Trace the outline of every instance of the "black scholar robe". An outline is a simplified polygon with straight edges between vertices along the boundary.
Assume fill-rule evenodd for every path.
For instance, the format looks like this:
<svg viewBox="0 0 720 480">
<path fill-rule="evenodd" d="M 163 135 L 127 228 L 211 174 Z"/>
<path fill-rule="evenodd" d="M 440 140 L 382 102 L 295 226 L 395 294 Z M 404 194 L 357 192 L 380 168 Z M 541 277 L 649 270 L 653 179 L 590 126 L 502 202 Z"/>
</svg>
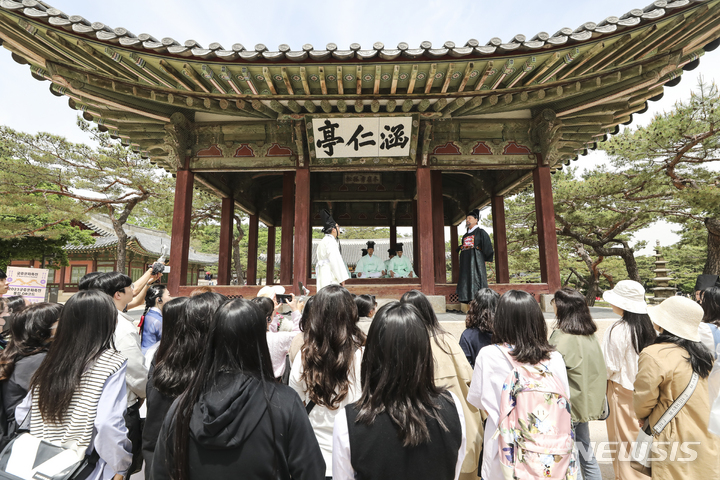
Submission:
<svg viewBox="0 0 720 480">
<path fill-rule="evenodd" d="M 494 253 L 492 242 L 486 231 L 479 227 L 470 233 L 467 233 L 463 236 L 461 245 L 457 247 L 460 253 L 459 260 L 459 277 L 456 292 L 461 303 L 470 303 L 479 289 L 488 287 L 485 262 L 489 262 L 493 261 Z"/>
</svg>

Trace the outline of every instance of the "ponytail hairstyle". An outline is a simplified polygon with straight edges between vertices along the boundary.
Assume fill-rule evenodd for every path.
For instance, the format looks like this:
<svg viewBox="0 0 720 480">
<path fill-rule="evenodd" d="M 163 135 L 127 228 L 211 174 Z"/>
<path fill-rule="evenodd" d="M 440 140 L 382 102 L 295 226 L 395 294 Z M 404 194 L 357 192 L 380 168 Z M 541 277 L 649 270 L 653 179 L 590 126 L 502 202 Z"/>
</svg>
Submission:
<svg viewBox="0 0 720 480">
<path fill-rule="evenodd" d="M 144 316 L 146 315 L 150 308 L 155 307 L 158 299 L 162 298 L 162 297 L 167 289 L 165 285 L 158 284 L 154 284 L 149 287 L 146 293 L 145 298 L 145 309 L 143 315 Z"/>
<path fill-rule="evenodd" d="M 0 353 L 0 381 L 10 378 L 18 361 L 23 358 L 48 350 L 52 334 L 52 327 L 58 320 L 63 309 L 63 305 L 43 302 L 30 305 L 15 316 L 11 325 L 10 332 L 11 338 L 6 349 Z"/>
</svg>

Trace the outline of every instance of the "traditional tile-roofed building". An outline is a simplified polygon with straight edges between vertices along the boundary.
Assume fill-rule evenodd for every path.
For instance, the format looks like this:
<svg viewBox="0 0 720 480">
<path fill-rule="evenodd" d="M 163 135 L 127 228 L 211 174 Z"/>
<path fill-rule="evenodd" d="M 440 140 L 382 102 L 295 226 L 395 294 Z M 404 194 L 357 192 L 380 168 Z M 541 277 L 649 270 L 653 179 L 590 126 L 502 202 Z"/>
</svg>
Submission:
<svg viewBox="0 0 720 480">
<path fill-rule="evenodd" d="M 233 211 L 236 207 L 251 215 L 249 279 L 256 268 L 257 222 L 283 229 L 280 283 L 294 287 L 312 275 L 310 225 L 319 226 L 319 209 L 329 207 L 341 226 L 390 226 L 392 237 L 397 226 L 412 226 L 422 291 L 450 296 L 456 287 L 445 280 L 444 226 L 449 226 L 456 244 L 458 227 L 468 210 L 490 206 L 493 211 L 497 290 L 510 288 L 504 220 L 504 197 L 531 186 L 535 190 L 542 282 L 521 287 L 536 294 L 553 292 L 560 284 L 550 173 L 595 146 L 647 108 L 647 102 L 660 99 L 666 86 L 676 85 L 684 71 L 694 68 L 702 55 L 717 48 L 720 36 L 720 0 L 659 0 L 620 16 L 536 36 L 436 45 L 425 41 L 417 48 L 401 42 L 395 49 L 378 42 L 368 49 L 353 43 L 347 50 L 332 43 L 323 48 L 279 46 L 275 51 L 260 43 L 251 49 L 237 43 L 226 49 L 216 42 L 207 46 L 132 32 L 64 13 L 39 0 L 0 0 L 0 38 L 18 63 L 28 64 L 33 78 L 50 81 L 53 94 L 68 96 L 69 105 L 135 150 L 177 175 L 173 243 L 182 246 L 172 254 L 171 291 L 182 292 L 187 268 L 189 202 L 195 185 L 224 198 L 218 280 L 229 283 Z M 387 293 L 389 287 L 379 282 L 376 287 Z"/>
<path fill-rule="evenodd" d="M 69 266 L 63 267 L 58 271 L 51 271 L 50 286 L 58 286 L 60 298 L 64 300 L 63 294 L 77 292 L 77 281 L 88 272 L 99 271 L 107 272 L 116 270 L 116 249 L 118 240 L 108 216 L 93 213 L 88 220 L 73 222 L 78 228 L 92 230 L 95 242 L 88 245 L 69 245 L 65 248 L 68 252 Z M 146 271 L 148 267 L 160 257 L 164 245 L 166 252 L 172 252 L 171 237 L 164 232 L 138 226 L 127 224 L 123 227 L 128 236 L 127 244 L 126 273 L 136 280 Z M 195 285 L 205 272 L 205 266 L 217 264 L 217 256 L 200 253 L 190 249 L 188 257 L 189 266 L 187 276 L 187 285 Z M 40 261 L 36 259 L 29 260 L 15 260 L 10 264 L 18 266 L 40 267 Z M 167 283 L 167 273 L 162 280 Z"/>
</svg>

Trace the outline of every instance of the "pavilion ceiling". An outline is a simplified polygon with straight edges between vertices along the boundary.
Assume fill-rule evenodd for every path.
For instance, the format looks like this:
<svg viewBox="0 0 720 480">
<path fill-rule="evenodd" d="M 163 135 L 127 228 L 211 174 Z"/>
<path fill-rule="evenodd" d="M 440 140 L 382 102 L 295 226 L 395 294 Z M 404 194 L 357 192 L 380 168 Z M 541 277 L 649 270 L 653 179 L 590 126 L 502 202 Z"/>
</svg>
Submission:
<svg viewBox="0 0 720 480">
<path fill-rule="evenodd" d="M 183 43 L 93 22 L 76 15 L 69 16 L 44 2 L 0 0 L 0 39 L 17 62 L 29 65 L 33 78 L 50 81 L 52 94 L 68 96 L 70 106 L 163 167 L 175 171 L 189 154 L 201 185 L 224 196 L 232 194 L 247 212 L 254 208 L 250 191 L 259 187 L 243 184 L 250 178 L 223 167 L 224 150 L 247 144 L 265 164 L 254 164 L 248 171 L 271 168 L 281 173 L 300 165 L 313 165 L 303 124 L 310 115 L 412 115 L 419 123 L 418 157 L 430 168 L 464 170 L 486 182 L 493 194 L 511 193 L 527 185 L 529 168 L 503 171 L 484 166 L 485 174 L 472 173 L 470 145 L 461 145 L 462 130 L 483 132 L 481 123 L 489 118 L 501 126 L 524 111 L 526 119 L 515 129 L 525 129 L 526 147 L 554 167 L 577 157 L 631 121 L 633 113 L 645 111 L 648 101 L 661 98 L 665 86 L 675 86 L 684 70 L 695 68 L 701 55 L 717 47 L 720 30 L 720 1 L 658 0 L 642 9 L 634 9 L 621 16 L 550 34 L 542 32 L 529 38 L 519 34 L 506 42 L 495 37 L 484 45 L 473 39 L 460 46 L 448 41 L 440 47 L 424 41 L 417 49 L 403 43 L 391 49 L 378 42 L 367 50 L 355 43 L 345 50 L 332 43 L 319 50 L 308 44 L 297 50 L 282 44 L 274 51 L 261 44 L 249 49 L 238 43 L 227 49 L 215 42 L 205 48 L 191 39 Z M 452 143 L 458 152 L 455 160 L 432 154 L 438 146 Z M 222 151 L 212 158 L 201 158 L 211 145 Z M 444 175 L 444 183 L 451 187 L 459 173 Z M 476 205 L 487 203 L 488 195 L 476 198 Z M 506 132 L 500 131 L 501 141 L 508 141 Z M 273 221 L 269 210 L 264 220 Z"/>
</svg>

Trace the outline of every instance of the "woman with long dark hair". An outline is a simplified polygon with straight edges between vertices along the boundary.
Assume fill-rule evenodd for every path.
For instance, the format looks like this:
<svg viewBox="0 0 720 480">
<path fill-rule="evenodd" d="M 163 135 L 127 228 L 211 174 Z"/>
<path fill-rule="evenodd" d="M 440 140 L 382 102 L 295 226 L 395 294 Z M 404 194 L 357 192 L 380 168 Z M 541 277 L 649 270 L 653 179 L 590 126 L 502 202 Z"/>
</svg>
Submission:
<svg viewBox="0 0 720 480">
<path fill-rule="evenodd" d="M 367 480 L 380 478 L 449 480 L 458 478 L 465 453 L 465 427 L 461 402 L 454 394 L 435 384 L 431 340 L 421 314 L 412 304 L 393 302 L 380 308 L 369 330 L 366 349 L 361 366 L 362 394 L 358 401 L 341 409 L 336 416 L 333 437 L 333 480 Z"/>
<path fill-rule="evenodd" d="M 498 303 L 493 324 L 493 341 L 497 344 L 482 349 L 476 360 L 472 381 L 467 399 L 470 404 L 487 412 L 481 477 L 485 480 L 502 480 L 504 477 L 500 460 L 498 440 L 495 434 L 500 420 L 500 408 L 503 386 L 514 367 L 506 355 L 510 355 L 516 363 L 532 366 L 541 365 L 546 374 L 558 378 L 564 389 L 565 398 L 569 397 L 569 388 L 565 364 L 561 356 L 548 342 L 547 327 L 543 314 L 535 298 L 529 293 L 517 290 L 510 290 L 502 295 Z M 558 426 L 570 430 L 569 418 L 568 425 Z"/>
<path fill-rule="evenodd" d="M 492 344 L 492 324 L 500 295 L 491 289 L 487 288 L 481 288 L 475 295 L 474 299 L 470 302 L 468 312 L 466 318 L 466 328 L 462 334 L 459 342 L 472 368 L 474 368 L 475 360 L 480 350 L 484 347 Z"/>
<path fill-rule="evenodd" d="M 59 319 L 63 308 L 61 304 L 47 303 L 36 303 L 25 308 L 13 318 L 10 332 L 11 338 L 6 349 L 0 353 L 0 386 L 2 390 L 2 400 L 10 434 L 14 431 L 15 421 L 15 409 L 27 395 L 32 377 L 46 356 L 53 334 L 53 326 Z"/>
<path fill-rule="evenodd" d="M 555 292 L 552 302 L 556 317 L 556 324 L 549 341 L 563 357 L 566 366 L 570 392 L 572 420 L 577 442 L 584 446 L 578 458 L 583 480 L 602 480 L 602 475 L 594 455 L 590 440 L 589 421 L 597 420 L 602 417 L 606 390 L 607 376 L 602 350 L 595 334 L 597 327 L 592 318 L 584 296 L 579 292 L 570 288 L 563 288 Z"/>
<path fill-rule="evenodd" d="M 141 344 L 142 353 L 146 354 L 149 348 L 159 342 L 162 336 L 163 314 L 163 305 L 173 299 L 165 285 L 158 284 L 150 286 L 145 295 L 145 310 L 143 314 L 140 328 Z"/>
<path fill-rule="evenodd" d="M 720 346 L 720 288 L 713 286 L 702 291 L 700 303 L 704 312 L 700 328 L 701 338 L 703 342 L 711 351 L 716 358 L 718 351 L 718 346 Z M 704 335 L 707 339 L 702 338 Z"/>
<path fill-rule="evenodd" d="M 192 297 L 180 297 L 167 302 L 163 307 L 163 327 L 166 333 L 160 341 L 158 349 L 149 366 L 149 373 L 146 388 L 147 398 L 146 403 L 147 413 L 142 435 L 142 452 L 147 473 L 151 471 L 153 456 L 159 432 L 166 414 L 176 397 L 185 390 L 199 366 L 211 318 L 217 308 L 223 303 L 223 299 L 209 298 L 204 301 L 193 301 L 190 308 L 186 309 L 187 304 Z"/>
<path fill-rule="evenodd" d="M 274 381 L 270 356 L 265 338 L 266 317 L 257 305 L 245 299 L 235 299 L 226 303 L 216 311 L 208 334 L 201 365 L 192 379 L 188 388 L 173 404 L 162 426 L 153 461 L 151 477 L 155 480 L 215 480 L 243 478 L 304 479 L 320 479 L 324 477 L 325 465 L 304 408 L 296 393 L 288 387 Z"/>
<path fill-rule="evenodd" d="M 653 450 L 652 475 L 652 479 L 694 480 L 716 478 L 720 469 L 720 446 L 717 438 L 708 432 L 710 409 L 708 386 L 708 377 L 713 366 L 713 356 L 700 341 L 698 329 L 703 317 L 703 309 L 690 299 L 674 296 L 663 301 L 660 305 L 648 308 L 648 314 L 660 333 L 653 344 L 644 348 L 639 356 L 638 371 L 634 384 L 633 405 L 638 419 L 646 419 L 648 427 L 653 428 L 660 418 L 688 386 L 695 372 L 698 376 L 697 386 L 687 401 L 662 431 L 654 435 Z M 689 462 L 686 455 L 677 456 L 677 446 L 682 451 L 688 449 L 695 455 Z"/>
<path fill-rule="evenodd" d="M 100 458 L 90 476 L 89 480 L 106 479 L 122 480 L 131 463 L 132 456 L 123 414 L 127 406 L 126 399 L 125 376 L 127 359 L 113 348 L 113 335 L 117 318 L 116 308 L 108 295 L 96 290 L 77 292 L 66 302 L 59 319 L 54 339 L 44 360 L 33 376 L 29 393 L 16 410 L 16 419 L 21 423 L 29 426 L 30 434 L 56 444 L 73 445 L 78 452 L 88 455 L 95 451 Z"/>
<path fill-rule="evenodd" d="M 622 280 L 611 290 L 603 293 L 603 299 L 610 304 L 614 313 L 621 316 L 620 320 L 614 323 L 605 333 L 602 346 L 608 380 L 606 393 L 611 414 L 606 421 L 609 441 L 621 446 L 627 446 L 636 440 L 640 429 L 633 407 L 633 386 L 637 372 L 639 355 L 643 349 L 655 341 L 656 332 L 648 315 L 644 288 L 637 282 L 630 280 Z M 619 460 L 620 450 L 615 449 L 610 452 L 616 477 L 631 480 L 644 480 L 644 475 L 632 468 L 629 462 Z"/>
<path fill-rule="evenodd" d="M 325 476 L 332 477 L 332 433 L 335 415 L 346 405 L 355 401 L 360 395 L 360 367 L 365 336 L 357 324 L 358 320 L 357 308 L 351 295 L 343 286 L 333 284 L 325 287 L 315 296 L 305 325 L 303 346 L 293 362 L 289 384 L 298 394 L 308 409 L 308 416 L 324 458 L 326 469 Z"/>
<path fill-rule="evenodd" d="M 411 290 L 402 296 L 400 302 L 411 304 L 418 310 L 430 336 L 432 354 L 434 361 L 434 381 L 437 386 L 448 390 L 458 397 L 463 407 L 467 442 L 460 478 L 470 480 L 475 480 L 478 476 L 479 455 L 482 449 L 483 435 L 482 419 L 479 410 L 472 405 L 468 404 L 466 400 L 471 382 L 473 373 L 464 353 L 455 337 L 442 328 L 427 297 L 421 292 L 417 290 Z"/>
</svg>

